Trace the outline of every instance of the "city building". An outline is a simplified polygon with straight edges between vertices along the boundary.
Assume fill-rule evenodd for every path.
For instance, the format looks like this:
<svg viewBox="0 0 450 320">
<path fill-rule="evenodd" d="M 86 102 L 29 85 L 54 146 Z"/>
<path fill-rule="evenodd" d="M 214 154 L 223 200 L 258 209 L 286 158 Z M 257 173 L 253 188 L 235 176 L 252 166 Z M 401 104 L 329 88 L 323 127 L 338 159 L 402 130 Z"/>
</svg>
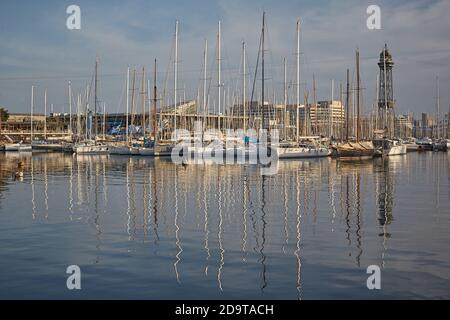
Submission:
<svg viewBox="0 0 450 320">
<path fill-rule="evenodd" d="M 341 101 L 332 100 L 334 101 L 320 101 L 316 104 L 308 104 L 306 108 L 303 106 L 299 108 L 300 125 L 304 125 L 306 119 L 309 134 L 338 137 L 342 136 L 343 129 L 345 122 L 345 108 Z"/>
<path fill-rule="evenodd" d="M 412 136 L 413 132 L 413 121 L 412 116 L 408 115 L 397 115 L 395 119 L 395 133 L 394 135 L 399 138 L 406 139 Z"/>
</svg>

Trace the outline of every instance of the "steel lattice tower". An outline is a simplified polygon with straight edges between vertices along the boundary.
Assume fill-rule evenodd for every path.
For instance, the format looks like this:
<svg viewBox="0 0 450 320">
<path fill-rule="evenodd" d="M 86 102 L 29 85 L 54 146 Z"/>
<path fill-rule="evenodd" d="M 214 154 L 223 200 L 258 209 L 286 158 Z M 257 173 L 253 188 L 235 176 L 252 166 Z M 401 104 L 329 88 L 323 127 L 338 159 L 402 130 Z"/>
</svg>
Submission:
<svg viewBox="0 0 450 320">
<path fill-rule="evenodd" d="M 393 127 L 394 123 L 394 112 L 395 102 L 393 94 L 393 69 L 394 63 L 392 57 L 388 49 L 386 44 L 383 50 L 380 55 L 380 59 L 378 63 L 379 68 L 380 72 L 379 81 L 378 100 L 378 104 L 380 116 L 380 129 L 384 129 L 386 134 L 392 136 L 394 129 Z"/>
</svg>

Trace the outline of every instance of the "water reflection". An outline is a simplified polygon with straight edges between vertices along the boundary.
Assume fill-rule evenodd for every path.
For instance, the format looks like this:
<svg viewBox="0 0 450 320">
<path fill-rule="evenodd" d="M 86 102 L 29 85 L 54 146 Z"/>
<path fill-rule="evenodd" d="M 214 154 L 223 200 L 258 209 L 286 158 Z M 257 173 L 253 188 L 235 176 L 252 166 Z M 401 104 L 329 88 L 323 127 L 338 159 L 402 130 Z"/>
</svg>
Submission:
<svg viewBox="0 0 450 320">
<path fill-rule="evenodd" d="M 298 299 L 301 299 L 301 260 L 300 256 L 301 234 L 300 226 L 301 222 L 301 207 L 300 194 L 299 175 L 297 175 L 296 178 L 296 202 L 297 206 L 296 217 L 296 232 L 297 238 L 296 247 L 295 254 L 294 252 L 297 262 L 297 275 L 296 288 L 298 292 Z M 306 188 L 302 189 L 306 190 Z"/>
<path fill-rule="evenodd" d="M 24 183 L 29 185 L 30 194 L 21 192 L 20 196 L 28 207 L 32 220 L 43 219 L 70 223 L 69 229 L 80 221 L 92 229 L 92 251 L 88 251 L 92 264 L 109 266 L 106 258 L 125 247 L 128 256 L 145 261 L 155 261 L 154 267 L 160 274 L 169 269 L 176 282 L 170 289 L 176 292 L 176 288 L 193 282 L 206 288 L 214 281 L 216 291 L 224 293 L 257 292 L 262 295 L 285 291 L 288 297 L 302 299 L 309 294 L 310 281 L 306 275 L 317 251 L 326 250 L 339 263 L 351 262 L 357 270 L 367 267 L 367 261 L 375 258 L 379 252 L 372 246 L 381 240 L 381 263 L 384 268 L 389 239 L 393 235 L 397 195 L 402 188 L 396 182 L 402 172 L 410 179 L 411 162 L 406 157 L 354 162 L 337 161 L 329 159 L 277 162 L 278 174 L 264 177 L 256 165 L 187 164 L 178 166 L 168 160 L 112 156 L 75 156 L 59 154 L 45 154 L 34 156 L 3 154 L 1 158 L 0 183 L 0 214 L 5 215 L 6 194 L 11 187 L 19 193 L 18 182 L 10 178 L 16 169 L 17 161 L 23 161 Z M 439 177 L 448 173 L 450 164 L 446 157 L 437 159 L 431 158 L 426 161 L 440 161 L 442 169 L 435 168 L 435 206 L 445 211 L 450 199 L 440 196 L 450 182 Z M 418 155 L 414 155 L 414 166 L 424 160 Z M 378 239 L 371 238 L 371 232 L 376 232 Z M 171 277 L 156 280 L 170 282 Z M 371 223 L 376 213 L 377 225 Z M 60 212 L 61 207 L 68 211 L 66 215 Z M 65 234 L 56 234 L 64 240 Z M 121 244 L 117 249 L 111 244 Z M 108 267 L 120 268 L 120 264 Z M 140 275 L 145 278 L 153 275 Z"/>
</svg>

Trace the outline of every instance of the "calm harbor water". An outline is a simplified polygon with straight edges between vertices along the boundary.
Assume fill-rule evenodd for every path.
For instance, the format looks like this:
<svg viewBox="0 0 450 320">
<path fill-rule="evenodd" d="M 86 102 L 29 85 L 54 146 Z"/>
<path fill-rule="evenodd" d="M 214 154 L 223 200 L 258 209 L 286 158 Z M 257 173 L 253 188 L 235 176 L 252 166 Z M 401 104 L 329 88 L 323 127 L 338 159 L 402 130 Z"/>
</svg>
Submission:
<svg viewBox="0 0 450 320">
<path fill-rule="evenodd" d="M 288 161 L 279 161 L 277 175 L 263 177 L 256 165 L 196 165 L 178 166 L 166 160 L 137 157 L 105 156 L 76 156 L 60 154 L 0 154 L 0 298 L 75 299 L 109 298 L 138 299 L 259 299 L 450 298 L 450 154 L 426 152 L 360 162 L 342 162 L 331 159 Z M 66 267 L 79 264 L 82 274 L 82 290 L 69 292 L 66 287 Z M 366 269 L 370 264 L 381 267 L 381 290 L 368 290 Z M 23 164 L 23 177 L 15 176 L 20 160 Z"/>
</svg>

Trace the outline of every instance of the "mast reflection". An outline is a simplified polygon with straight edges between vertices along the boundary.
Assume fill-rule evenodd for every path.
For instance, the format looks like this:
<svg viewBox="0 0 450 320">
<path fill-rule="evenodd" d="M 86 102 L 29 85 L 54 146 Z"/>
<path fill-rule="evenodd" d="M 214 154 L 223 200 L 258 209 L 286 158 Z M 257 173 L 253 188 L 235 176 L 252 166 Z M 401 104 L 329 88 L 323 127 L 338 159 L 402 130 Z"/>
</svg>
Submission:
<svg viewBox="0 0 450 320">
<path fill-rule="evenodd" d="M 267 178 L 264 174 L 262 177 L 261 191 L 262 189 L 261 206 L 261 213 L 262 213 L 261 217 L 262 227 L 262 236 L 261 234 L 262 240 L 260 249 L 261 259 L 262 270 L 261 274 L 262 280 L 261 291 L 264 292 L 264 290 L 267 286 L 266 271 L 266 256 L 264 252 L 266 240 L 266 226 L 267 224 L 265 219 L 266 215 L 265 206 L 266 208 L 266 180 Z"/>
<path fill-rule="evenodd" d="M 174 197 L 175 203 L 175 216 L 174 220 L 175 230 L 175 237 L 176 241 L 175 244 L 178 250 L 175 257 L 176 257 L 176 261 L 174 262 L 174 266 L 177 282 L 180 283 L 180 276 L 178 270 L 178 265 L 181 260 L 181 254 L 183 250 L 181 246 L 181 242 L 179 237 L 179 233 L 180 229 L 178 223 L 179 208 L 178 207 L 178 183 L 177 166 L 175 166 L 174 187 L 175 193 Z"/>
<path fill-rule="evenodd" d="M 48 220 L 65 219 L 72 225 L 79 221 L 91 226 L 89 260 L 101 265 L 104 252 L 109 249 L 107 241 L 119 233 L 117 242 L 129 249 L 127 253 L 137 259 L 149 254 L 162 273 L 166 271 L 175 286 L 188 286 L 196 276 L 201 280 L 199 286 L 208 285 L 220 294 L 229 293 L 236 285 L 259 295 L 273 294 L 279 280 L 287 281 L 291 296 L 300 300 L 308 296 L 305 283 L 310 285 L 305 262 L 316 254 L 311 244 L 318 244 L 320 250 L 336 241 L 335 259 L 340 263 L 361 267 L 373 254 L 373 246 L 369 246 L 371 231 L 376 230 L 375 257 L 379 259 L 380 246 L 377 242 L 382 239 L 383 251 L 382 255 L 383 265 L 390 225 L 393 221 L 395 166 L 404 165 L 392 159 L 377 159 L 372 161 L 347 163 L 334 160 L 279 161 L 277 175 L 261 176 L 258 166 L 248 165 L 187 164 L 178 166 L 168 160 L 137 157 L 106 157 L 53 155 L 44 155 L 31 158 L 27 166 L 30 171 L 25 183 L 30 184 L 31 194 L 27 194 L 27 205 L 31 204 L 32 219 L 39 219 L 39 208 Z M 65 216 L 55 214 L 54 205 L 58 200 L 54 194 L 65 200 L 62 206 L 69 214 Z M 376 212 L 372 219 L 366 219 L 365 212 Z M 9 159 L 9 167 L 18 164 Z M 115 214 L 118 207 L 122 208 L 119 215 Z"/>
<path fill-rule="evenodd" d="M 296 291 L 297 289 L 297 299 L 300 300 L 302 299 L 302 283 L 301 272 L 302 264 L 300 252 L 301 242 L 301 221 L 302 217 L 301 212 L 300 187 L 300 178 L 298 173 L 295 178 L 296 178 L 295 188 L 296 192 L 296 239 L 297 237 L 296 245 L 296 249 L 294 253 L 296 258 L 297 268 Z M 306 191 L 306 184 L 304 189 Z"/>
</svg>

